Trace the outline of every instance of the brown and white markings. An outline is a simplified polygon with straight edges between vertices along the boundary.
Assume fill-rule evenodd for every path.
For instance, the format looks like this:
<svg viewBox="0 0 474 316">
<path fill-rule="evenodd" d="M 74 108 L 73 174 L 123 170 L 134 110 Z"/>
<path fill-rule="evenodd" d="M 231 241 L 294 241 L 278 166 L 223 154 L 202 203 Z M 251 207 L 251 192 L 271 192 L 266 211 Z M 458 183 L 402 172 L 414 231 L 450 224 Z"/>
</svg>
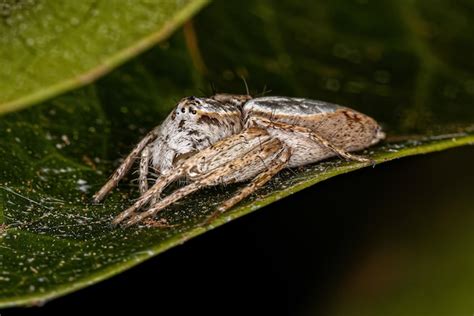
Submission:
<svg viewBox="0 0 474 316">
<path fill-rule="evenodd" d="M 299 98 L 279 97 L 268 97 L 252 98 L 248 95 L 217 94 L 209 98 L 188 97 L 181 100 L 162 124 L 154 129 L 142 139 L 113 174 L 109 180 L 93 197 L 94 202 L 100 202 L 117 184 L 130 169 L 136 159 L 140 156 L 139 179 L 140 198 L 131 206 L 125 210 L 114 219 L 113 224 L 122 223 L 126 226 L 133 225 L 157 213 L 166 207 L 189 194 L 204 187 L 250 180 L 248 184 L 237 192 L 234 196 L 221 204 L 214 215 L 224 212 L 257 190 L 284 168 L 306 165 L 337 155 L 344 158 L 370 164 L 372 160 L 349 153 L 369 147 L 386 137 L 377 122 L 368 116 L 346 107 L 319 101 Z M 189 179 L 189 184 L 177 189 L 166 197 L 160 197 L 164 187 L 181 178 Z M 149 166 L 160 174 L 149 189 L 148 182 Z"/>
</svg>

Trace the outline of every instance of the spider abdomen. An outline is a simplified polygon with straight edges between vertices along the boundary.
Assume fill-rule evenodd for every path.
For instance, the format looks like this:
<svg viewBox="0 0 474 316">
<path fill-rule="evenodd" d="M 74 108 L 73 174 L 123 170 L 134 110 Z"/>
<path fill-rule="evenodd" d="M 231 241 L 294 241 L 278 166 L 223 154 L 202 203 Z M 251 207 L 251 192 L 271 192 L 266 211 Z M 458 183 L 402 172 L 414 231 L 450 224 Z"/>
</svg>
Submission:
<svg viewBox="0 0 474 316">
<path fill-rule="evenodd" d="M 252 99 L 243 106 L 244 119 L 246 127 L 255 125 L 261 126 L 263 121 L 271 135 L 279 139 L 292 149 L 292 155 L 289 162 L 289 166 L 299 166 L 322 160 L 337 154 L 324 144 L 316 142 L 304 133 L 304 129 L 308 129 L 317 134 L 335 146 L 346 151 L 357 151 L 368 147 L 378 142 L 385 137 L 379 124 L 371 117 L 346 107 L 321 101 L 300 98 L 280 97 L 264 97 Z M 285 124 L 288 128 L 274 127 L 277 123 Z"/>
</svg>

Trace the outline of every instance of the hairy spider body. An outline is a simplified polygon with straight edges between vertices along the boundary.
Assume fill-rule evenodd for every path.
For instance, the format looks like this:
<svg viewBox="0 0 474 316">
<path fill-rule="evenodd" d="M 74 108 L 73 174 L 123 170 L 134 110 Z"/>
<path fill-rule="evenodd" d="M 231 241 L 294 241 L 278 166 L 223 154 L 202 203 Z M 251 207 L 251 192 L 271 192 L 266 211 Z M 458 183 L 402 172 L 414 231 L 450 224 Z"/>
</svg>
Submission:
<svg viewBox="0 0 474 316">
<path fill-rule="evenodd" d="M 152 215 L 185 196 L 203 187 L 221 184 L 240 182 L 252 179 L 249 184 L 220 206 L 217 214 L 227 210 L 262 186 L 283 168 L 307 165 L 337 155 L 349 159 L 367 163 L 372 163 L 369 159 L 353 155 L 348 152 L 364 149 L 380 141 L 385 136 L 377 122 L 366 115 L 345 107 L 320 101 L 297 98 L 279 97 L 269 97 L 253 98 L 247 95 L 218 94 L 209 98 L 188 97 L 181 100 L 165 121 L 143 138 L 108 181 L 94 196 L 94 201 L 98 202 L 114 187 L 130 168 L 137 157 L 141 154 L 139 184 L 141 196 L 135 203 L 114 219 L 114 223 L 135 224 Z M 180 178 L 187 178 L 191 183 L 178 189 L 162 199 L 158 199 L 165 186 Z M 148 169 L 150 165 L 160 174 L 152 187 L 148 187 Z M 148 205 L 147 209 L 139 214 L 138 210 Z"/>
<path fill-rule="evenodd" d="M 376 143 L 385 137 L 378 123 L 368 116 L 346 107 L 321 101 L 298 98 L 278 97 L 264 97 L 251 100 L 244 105 L 243 111 L 245 126 L 260 126 L 267 129 L 271 135 L 277 137 L 293 150 L 288 167 L 300 166 L 312 163 L 340 154 L 322 141 L 316 142 L 301 128 L 307 128 L 335 147 L 346 152 L 361 150 Z"/>
<path fill-rule="evenodd" d="M 242 130 L 241 111 L 241 104 L 223 101 L 219 101 L 212 98 L 203 98 L 189 97 L 182 100 L 159 127 L 159 136 L 150 146 L 152 154 L 152 165 L 162 173 L 166 173 L 171 168 L 180 160 L 184 159 L 200 150 L 210 146 L 219 140 L 238 133 Z"/>
</svg>

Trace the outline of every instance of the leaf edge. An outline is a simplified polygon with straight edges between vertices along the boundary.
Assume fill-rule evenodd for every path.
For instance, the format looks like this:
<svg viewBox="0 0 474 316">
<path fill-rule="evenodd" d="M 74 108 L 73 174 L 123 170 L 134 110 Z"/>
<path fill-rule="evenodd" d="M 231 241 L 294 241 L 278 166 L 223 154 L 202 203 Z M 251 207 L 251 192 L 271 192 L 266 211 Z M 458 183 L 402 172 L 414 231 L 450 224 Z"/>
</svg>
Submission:
<svg viewBox="0 0 474 316">
<path fill-rule="evenodd" d="M 2 115 L 25 108 L 66 92 L 86 85 L 105 75 L 135 56 L 143 52 L 172 35 L 172 33 L 192 16 L 210 2 L 210 0 L 194 0 L 187 5 L 163 25 L 159 30 L 148 35 L 140 39 L 133 44 L 119 51 L 108 58 L 102 63 L 93 68 L 74 77 L 69 78 L 58 83 L 51 85 L 27 95 L 4 103 L 0 103 L 0 115 Z"/>
</svg>

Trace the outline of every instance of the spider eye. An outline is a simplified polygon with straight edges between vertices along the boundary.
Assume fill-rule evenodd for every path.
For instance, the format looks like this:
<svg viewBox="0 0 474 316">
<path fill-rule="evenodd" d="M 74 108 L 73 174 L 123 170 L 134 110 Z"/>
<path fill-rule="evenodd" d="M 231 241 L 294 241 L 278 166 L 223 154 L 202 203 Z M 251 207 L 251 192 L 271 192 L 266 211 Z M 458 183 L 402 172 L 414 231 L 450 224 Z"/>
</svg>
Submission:
<svg viewBox="0 0 474 316">
<path fill-rule="evenodd" d="M 190 108 L 190 112 L 193 114 L 196 114 L 197 112 L 194 108 Z"/>
<path fill-rule="evenodd" d="M 186 112 L 184 111 L 186 111 L 184 107 L 182 109 L 181 107 L 181 112 L 184 113 Z"/>
</svg>

